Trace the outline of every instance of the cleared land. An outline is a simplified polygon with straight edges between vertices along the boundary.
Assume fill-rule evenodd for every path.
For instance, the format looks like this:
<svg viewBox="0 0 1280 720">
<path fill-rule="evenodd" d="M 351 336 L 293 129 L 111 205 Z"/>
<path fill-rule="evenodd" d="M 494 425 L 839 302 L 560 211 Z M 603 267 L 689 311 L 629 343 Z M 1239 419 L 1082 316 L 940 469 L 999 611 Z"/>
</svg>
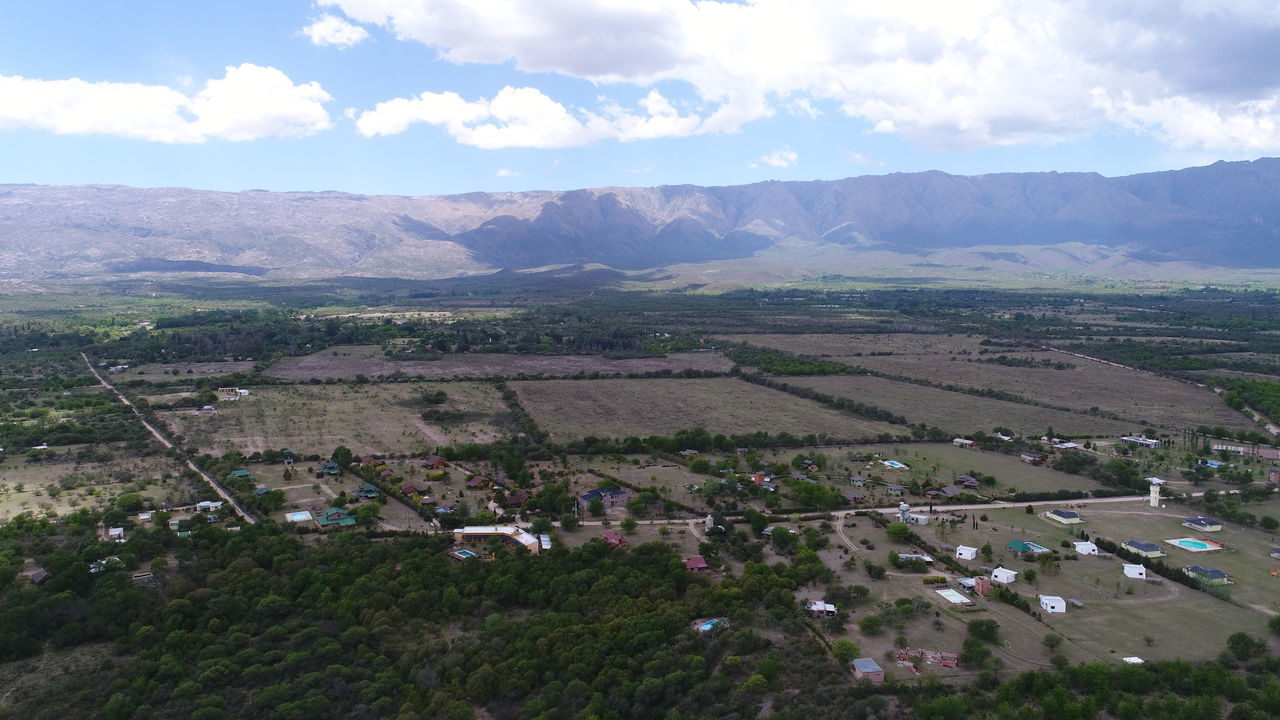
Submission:
<svg viewBox="0 0 1280 720">
<path fill-rule="evenodd" d="M 251 361 L 233 362 L 179 363 L 171 364 L 145 364 L 117 373 L 106 375 L 111 382 L 141 379 L 157 382 L 164 380 L 166 375 L 179 378 L 186 377 L 204 377 L 224 375 L 236 372 L 250 372 L 255 364 Z"/>
<path fill-rule="evenodd" d="M 903 427 L 863 420 L 787 394 L 731 378 L 677 379 L 512 382 L 525 408 L 552 437 L 560 440 L 579 439 L 586 436 L 609 437 L 668 435 L 681 428 L 704 427 L 711 433 L 740 434 L 757 431 L 786 432 L 801 436 L 812 433 L 847 439 L 873 438 L 882 433 L 903 434 Z"/>
<path fill-rule="evenodd" d="M 500 436 L 508 414 L 495 388 L 484 383 L 411 383 L 277 386 L 256 388 L 253 394 L 238 401 L 221 403 L 216 414 L 193 414 L 193 410 L 164 413 L 164 417 L 175 433 L 184 436 L 186 445 L 218 453 L 234 449 L 247 453 L 269 449 L 288 448 L 300 453 L 328 455 L 337 445 L 345 445 L 358 454 L 369 453 L 379 454 L 433 451 L 440 445 L 492 441 Z M 427 404 L 421 398 L 438 390 L 443 391 L 449 399 L 438 405 Z M 421 414 L 428 410 L 445 414 L 452 419 L 442 422 L 422 420 Z"/>
<path fill-rule="evenodd" d="M 250 464 L 244 467 L 257 477 L 257 485 L 284 492 L 286 498 L 284 508 L 273 514 L 273 518 L 282 523 L 286 523 L 285 514 L 301 510 L 311 511 L 313 516 L 333 506 L 332 500 L 344 491 L 351 500 L 346 509 L 352 509 L 361 503 L 353 491 L 365 481 L 354 475 L 347 474 L 337 477 L 316 478 L 305 470 L 319 464 L 314 462 L 299 462 L 290 478 L 285 478 L 283 465 Z M 434 531 L 436 527 L 397 499 L 388 497 L 380 510 L 380 526 L 384 529 L 395 530 Z M 304 527 L 315 528 L 314 522 L 301 523 Z"/>
<path fill-rule="evenodd" d="M 1150 423 L 1182 428 L 1202 425 L 1247 428 L 1252 426 L 1245 417 L 1229 408 L 1209 390 L 1174 380 L 1056 353 L 1019 353 L 1015 356 L 1071 363 L 1076 367 L 1064 370 L 1013 367 L 981 362 L 949 361 L 946 356 L 886 356 L 854 358 L 860 365 L 878 371 L 967 387 L 996 389 L 1054 405 L 1084 410 L 1095 407 L 1136 423 Z"/>
<path fill-rule="evenodd" d="M 948 531 L 933 522 L 920 533 L 934 543 L 980 547 L 989 542 L 995 552 L 991 564 L 980 560 L 964 562 L 978 574 L 980 565 L 1002 565 L 1022 573 L 1031 568 L 1039 572 L 1035 584 L 1020 579 L 1011 586 L 1038 608 L 1037 594 L 1054 595 L 1084 601 L 1085 608 L 1069 607 L 1066 614 L 1044 615 L 1038 637 L 1052 629 L 1066 637 L 1068 654 L 1075 659 L 1114 659 L 1118 656 L 1136 655 L 1147 659 L 1212 658 L 1221 652 L 1229 635 L 1240 630 L 1265 637 L 1266 614 L 1250 608 L 1233 605 L 1169 580 L 1158 586 L 1124 577 L 1119 559 L 1082 556 L 1076 561 L 1063 560 L 1058 574 L 1043 572 L 1036 563 L 1017 558 L 1004 545 L 1015 539 L 1029 540 L 1060 551 L 1060 541 L 1074 539 L 1073 528 L 1119 540 L 1182 536 L 1178 509 L 1156 510 L 1138 502 L 1082 508 L 1085 523 L 1069 528 L 1043 518 L 1040 514 L 1059 505 L 1035 504 L 1036 514 L 1029 515 L 1018 509 L 983 511 L 989 521 L 978 520 L 978 529 L 971 528 L 972 518 Z M 1203 553 L 1195 556 L 1179 551 L 1165 560 L 1218 567 L 1222 553 Z M 1010 622 L 1031 620 L 1025 615 L 992 599 L 977 599 L 978 605 L 1001 609 Z M 1258 568 L 1268 567 L 1266 554 L 1254 562 Z M 1233 595 L 1244 598 L 1244 593 L 1233 589 Z"/>
<path fill-rule="evenodd" d="M 179 479 L 184 467 L 163 454 L 138 458 L 108 446 L 100 449 L 115 453 L 116 458 L 107 461 L 77 462 L 71 459 L 30 463 L 21 458 L 10 458 L 0 463 L 0 523 L 24 511 L 52 511 L 60 515 L 85 507 L 101 511 L 117 496 L 125 492 L 139 492 L 151 507 L 159 507 L 166 502 L 173 504 L 194 497 L 194 487 Z"/>
<path fill-rule="evenodd" d="M 717 353 L 680 353 L 661 358 L 645 358 L 610 360 L 601 356 L 482 354 L 448 355 L 437 361 L 404 360 L 398 361 L 387 359 L 378 346 L 344 346 L 329 349 L 307 356 L 284 358 L 267 370 L 265 374 L 290 380 L 303 381 L 315 378 L 353 379 L 359 374 L 372 378 L 397 373 L 434 379 L 493 377 L 513 377 L 520 374 L 562 376 L 594 372 L 614 374 L 657 372 L 664 370 L 676 372 L 688 369 L 718 371 L 727 371 L 732 365 Z"/>
<path fill-rule="evenodd" d="M 975 354 L 984 349 L 997 350 L 980 345 L 985 338 L 977 335 L 902 333 L 889 333 L 877 334 L 859 333 L 855 334 L 748 334 L 718 335 L 719 339 L 772 348 L 796 354 L 834 357 L 883 352 L 911 355 L 916 354 L 953 354 L 967 351 Z"/>
<path fill-rule="evenodd" d="M 869 376 L 854 376 L 789 377 L 783 381 L 793 385 L 812 388 L 820 392 L 878 406 L 899 415 L 914 423 L 923 422 L 957 433 L 968 433 L 978 430 L 989 432 L 995 426 L 1006 426 L 1021 434 L 1041 435 L 1049 426 L 1061 433 L 1076 435 L 1113 435 L 1137 430 L 1136 424 L 987 398 Z"/>
</svg>

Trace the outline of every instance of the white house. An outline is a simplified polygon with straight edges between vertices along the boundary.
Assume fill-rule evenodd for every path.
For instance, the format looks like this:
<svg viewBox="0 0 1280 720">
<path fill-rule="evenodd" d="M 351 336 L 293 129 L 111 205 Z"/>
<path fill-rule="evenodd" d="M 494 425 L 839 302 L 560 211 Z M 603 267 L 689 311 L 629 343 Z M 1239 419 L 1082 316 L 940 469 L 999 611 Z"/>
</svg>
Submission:
<svg viewBox="0 0 1280 720">
<path fill-rule="evenodd" d="M 1123 571 L 1126 577 L 1136 579 L 1141 579 L 1145 580 L 1147 578 L 1145 565 L 1137 564 L 1123 564 Z"/>
<path fill-rule="evenodd" d="M 1016 581 L 1017 571 L 1013 571 L 1002 567 L 998 567 L 992 571 L 991 576 L 992 582 L 1003 584 L 1010 584 Z"/>
<path fill-rule="evenodd" d="M 1066 604 L 1064 598 L 1057 596 L 1050 596 L 1040 595 L 1039 599 L 1042 609 L 1049 613 L 1066 613 Z"/>
<path fill-rule="evenodd" d="M 956 548 L 955 553 L 955 558 L 962 560 L 975 560 L 978 552 L 977 548 L 961 545 Z"/>
<path fill-rule="evenodd" d="M 1078 541 L 1073 544 L 1076 553 L 1082 555 L 1096 555 L 1099 553 L 1099 549 L 1095 543 L 1088 541 Z"/>
</svg>

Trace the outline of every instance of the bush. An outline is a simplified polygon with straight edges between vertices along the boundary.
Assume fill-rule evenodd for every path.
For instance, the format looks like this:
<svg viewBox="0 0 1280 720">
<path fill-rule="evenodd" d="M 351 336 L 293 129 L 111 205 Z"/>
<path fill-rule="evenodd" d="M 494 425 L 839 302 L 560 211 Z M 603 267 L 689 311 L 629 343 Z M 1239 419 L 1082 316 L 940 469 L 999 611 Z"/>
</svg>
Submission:
<svg viewBox="0 0 1280 720">
<path fill-rule="evenodd" d="M 859 628 L 861 632 L 867 635 L 877 635 L 882 631 L 885 624 L 884 618 L 878 615 L 871 615 L 862 618 L 859 622 Z"/>
<path fill-rule="evenodd" d="M 967 625 L 968 633 L 970 637 L 987 642 L 994 643 L 998 641 L 999 624 L 994 620 L 972 620 Z"/>
</svg>

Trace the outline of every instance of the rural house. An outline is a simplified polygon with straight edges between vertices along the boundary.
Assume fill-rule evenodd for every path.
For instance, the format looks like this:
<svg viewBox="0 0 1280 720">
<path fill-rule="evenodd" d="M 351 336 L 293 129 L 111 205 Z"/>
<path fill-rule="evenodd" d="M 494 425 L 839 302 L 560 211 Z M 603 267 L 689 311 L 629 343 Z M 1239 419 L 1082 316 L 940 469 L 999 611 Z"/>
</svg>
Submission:
<svg viewBox="0 0 1280 720">
<path fill-rule="evenodd" d="M 331 508 L 320 513 L 315 519 L 316 526 L 322 530 L 327 530 L 332 528 L 353 526 L 357 524 L 356 519 L 350 515 L 344 510 L 337 508 Z"/>
<path fill-rule="evenodd" d="M 449 463 L 446 459 L 438 455 L 431 455 L 424 459 L 424 467 L 428 469 L 436 469 L 445 467 Z"/>
<path fill-rule="evenodd" d="M 1066 602 L 1062 597 L 1058 596 L 1041 595 L 1039 598 L 1040 605 L 1043 610 L 1048 613 L 1057 614 L 1066 612 Z"/>
<path fill-rule="evenodd" d="M 930 490 L 925 493 L 927 497 L 946 499 L 953 499 L 958 497 L 964 492 L 963 488 L 956 485 L 950 485 Z"/>
<path fill-rule="evenodd" d="M 488 489 L 492 487 L 493 483 L 489 478 L 477 475 L 469 479 L 466 484 L 468 489 Z"/>
<path fill-rule="evenodd" d="M 1222 530 L 1222 526 L 1220 522 L 1204 517 L 1197 516 L 1185 518 L 1182 526 L 1205 532 L 1218 532 Z"/>
<path fill-rule="evenodd" d="M 976 449 L 976 442 L 972 440 L 963 438 L 954 438 L 952 442 L 954 446 L 966 449 Z"/>
<path fill-rule="evenodd" d="M 1016 581 L 1017 571 L 1010 570 L 1002 567 L 998 567 L 992 571 L 991 578 L 992 582 L 1002 584 L 1010 584 Z"/>
<path fill-rule="evenodd" d="M 1043 454 L 1032 452 L 1022 452 L 1019 458 L 1024 462 L 1035 465 L 1043 464 L 1045 457 Z"/>
<path fill-rule="evenodd" d="M 856 491 L 847 492 L 845 496 L 849 503 L 850 504 L 858 504 L 864 502 L 868 499 L 868 495 L 866 492 L 854 490 Z"/>
<path fill-rule="evenodd" d="M 834 617 L 837 613 L 837 609 L 835 605 L 822 601 L 815 601 L 807 602 L 805 607 L 806 613 L 811 617 Z"/>
<path fill-rule="evenodd" d="M 885 487 L 888 494 L 895 496 L 901 496 L 905 490 L 905 486 L 897 484 L 887 484 Z"/>
<path fill-rule="evenodd" d="M 1124 574 L 1128 578 L 1145 580 L 1147 577 L 1145 565 L 1137 564 L 1126 564 L 1128 563 L 1122 565 Z"/>
<path fill-rule="evenodd" d="M 1211 568 L 1199 566 L 1183 567 L 1184 574 L 1207 585 L 1221 585 L 1232 584 L 1233 580 L 1225 572 Z"/>
<path fill-rule="evenodd" d="M 606 544 L 615 547 L 627 547 L 627 542 L 626 538 L 611 530 L 605 530 L 602 534 L 602 538 Z"/>
<path fill-rule="evenodd" d="M 702 573 L 710 571 L 710 567 L 705 559 L 701 556 L 694 556 L 686 560 L 685 564 L 687 569 L 693 572 Z"/>
<path fill-rule="evenodd" d="M 1121 547 L 1137 555 L 1147 558 L 1156 558 L 1165 556 L 1165 554 L 1158 545 L 1141 541 L 1130 540 L 1122 543 Z"/>
<path fill-rule="evenodd" d="M 953 484 L 961 487 L 966 490 L 976 490 L 980 488 L 980 482 L 975 478 L 969 475 L 959 475 L 954 478 Z"/>
<path fill-rule="evenodd" d="M 583 510 L 587 509 L 591 501 L 597 498 L 601 500 L 605 508 L 611 508 L 625 505 L 628 498 L 626 490 L 597 488 L 589 491 L 580 496 L 579 500 Z"/>
<path fill-rule="evenodd" d="M 972 560 L 976 559 L 978 552 L 978 548 L 961 545 L 956 547 L 955 554 L 955 559 L 966 560 Z"/>
<path fill-rule="evenodd" d="M 1058 509 L 1048 511 L 1047 516 L 1051 519 L 1063 524 L 1077 524 L 1083 522 L 1083 518 L 1077 513 L 1073 511 Z"/>
<path fill-rule="evenodd" d="M 1073 546 L 1076 553 L 1082 555 L 1097 555 L 1099 552 L 1097 545 L 1095 543 L 1088 541 L 1078 541 L 1073 543 Z"/>
</svg>

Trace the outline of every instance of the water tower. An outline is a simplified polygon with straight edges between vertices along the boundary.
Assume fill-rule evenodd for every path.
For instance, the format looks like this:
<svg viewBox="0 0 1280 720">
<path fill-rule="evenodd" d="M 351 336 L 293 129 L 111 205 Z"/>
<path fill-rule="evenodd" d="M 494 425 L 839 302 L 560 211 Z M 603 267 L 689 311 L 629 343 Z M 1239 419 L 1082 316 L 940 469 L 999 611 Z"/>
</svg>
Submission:
<svg viewBox="0 0 1280 720">
<path fill-rule="evenodd" d="M 910 506 L 905 502 L 900 502 L 898 509 L 898 513 L 899 521 L 903 523 L 910 523 Z"/>
<path fill-rule="evenodd" d="M 1150 507 L 1160 507 L 1160 488 L 1167 482 L 1157 477 L 1150 477 L 1146 479 L 1150 484 L 1150 488 L 1149 503 Z"/>
</svg>

